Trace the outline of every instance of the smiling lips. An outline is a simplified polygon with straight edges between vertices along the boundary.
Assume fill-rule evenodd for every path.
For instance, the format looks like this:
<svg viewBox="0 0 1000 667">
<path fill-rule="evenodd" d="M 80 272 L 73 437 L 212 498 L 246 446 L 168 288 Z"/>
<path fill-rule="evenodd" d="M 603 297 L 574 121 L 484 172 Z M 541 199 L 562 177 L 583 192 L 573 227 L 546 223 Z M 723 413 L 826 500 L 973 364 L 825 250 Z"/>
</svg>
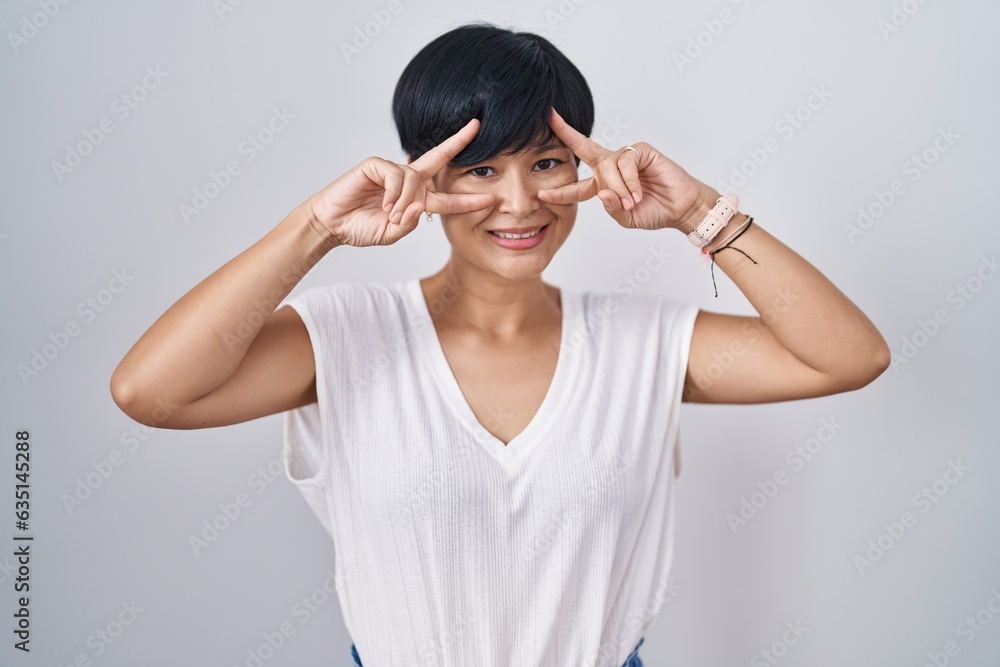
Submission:
<svg viewBox="0 0 1000 667">
<path fill-rule="evenodd" d="M 544 239 L 548 224 L 547 225 L 532 227 L 512 228 L 500 230 L 488 230 L 492 240 L 498 245 L 505 248 L 512 249 L 527 249 L 537 246 Z"/>
<path fill-rule="evenodd" d="M 523 237 L 533 236 L 537 232 L 538 232 L 548 225 L 543 225 L 539 226 L 488 230 L 491 234 L 503 235 L 506 237 L 509 235 L 513 235 Z"/>
</svg>

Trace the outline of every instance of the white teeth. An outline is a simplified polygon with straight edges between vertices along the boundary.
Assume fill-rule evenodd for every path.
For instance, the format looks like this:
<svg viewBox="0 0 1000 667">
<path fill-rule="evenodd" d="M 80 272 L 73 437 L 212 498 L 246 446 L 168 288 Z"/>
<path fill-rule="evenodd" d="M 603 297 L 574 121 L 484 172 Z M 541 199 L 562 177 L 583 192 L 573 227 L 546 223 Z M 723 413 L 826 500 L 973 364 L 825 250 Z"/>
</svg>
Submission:
<svg viewBox="0 0 1000 667">
<path fill-rule="evenodd" d="M 541 230 L 540 229 L 528 233 L 520 234 L 507 233 L 494 231 L 492 233 L 503 238 L 510 239 L 518 239 L 529 238 L 534 236 L 538 234 Z"/>
</svg>

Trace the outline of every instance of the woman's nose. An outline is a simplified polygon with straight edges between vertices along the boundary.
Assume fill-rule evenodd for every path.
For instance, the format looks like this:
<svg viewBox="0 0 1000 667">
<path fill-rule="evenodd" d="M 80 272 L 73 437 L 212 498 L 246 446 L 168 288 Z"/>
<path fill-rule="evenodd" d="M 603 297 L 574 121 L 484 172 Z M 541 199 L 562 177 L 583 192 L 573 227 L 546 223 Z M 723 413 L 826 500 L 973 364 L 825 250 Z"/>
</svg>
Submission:
<svg viewBox="0 0 1000 667">
<path fill-rule="evenodd" d="M 495 193 L 498 211 L 517 218 L 527 218 L 542 205 L 537 196 L 538 188 L 522 179 L 513 177 L 504 181 Z"/>
</svg>

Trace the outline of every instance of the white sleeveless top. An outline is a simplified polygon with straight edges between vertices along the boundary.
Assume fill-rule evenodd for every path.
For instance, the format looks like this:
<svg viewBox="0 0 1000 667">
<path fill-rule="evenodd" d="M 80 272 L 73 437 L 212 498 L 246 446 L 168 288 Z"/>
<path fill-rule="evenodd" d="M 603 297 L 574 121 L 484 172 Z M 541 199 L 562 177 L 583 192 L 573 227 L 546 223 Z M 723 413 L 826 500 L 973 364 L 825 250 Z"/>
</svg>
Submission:
<svg viewBox="0 0 1000 667">
<path fill-rule="evenodd" d="M 551 386 L 531 423 L 506 446 L 477 421 L 448 365 L 417 278 L 388 285 L 348 283 L 312 288 L 284 301 L 299 313 L 311 337 L 316 365 L 318 402 L 284 413 L 284 469 L 334 541 L 337 591 L 345 623 L 365 667 L 461 667 L 562 666 L 619 667 L 660 611 L 672 559 L 674 478 L 678 463 L 678 416 L 696 307 L 656 296 L 580 293 L 562 289 L 562 342 Z"/>
</svg>

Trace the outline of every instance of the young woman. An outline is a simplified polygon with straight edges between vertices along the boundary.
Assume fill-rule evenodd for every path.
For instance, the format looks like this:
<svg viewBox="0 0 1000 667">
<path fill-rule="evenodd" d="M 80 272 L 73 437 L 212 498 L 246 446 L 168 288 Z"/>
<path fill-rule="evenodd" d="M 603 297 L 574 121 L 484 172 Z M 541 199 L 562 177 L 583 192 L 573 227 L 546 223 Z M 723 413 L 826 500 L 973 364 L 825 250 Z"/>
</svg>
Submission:
<svg viewBox="0 0 1000 667">
<path fill-rule="evenodd" d="M 130 417 L 148 425 L 178 429 L 216 427 L 285 412 L 285 469 L 335 542 L 338 592 L 356 664 L 388 665 L 642 665 L 637 649 L 658 611 L 671 563 L 679 404 L 682 400 L 705 403 L 759 403 L 821 396 L 863 387 L 885 370 L 890 358 L 885 341 L 867 317 L 819 271 L 765 230 L 766 217 L 755 219 L 645 142 L 609 151 L 588 138 L 595 117 L 591 93 L 580 71 L 545 38 L 472 23 L 433 39 L 406 67 L 395 90 L 393 112 L 408 164 L 369 157 L 296 208 L 268 234 L 184 295 L 155 322 L 121 361 L 110 382 L 114 400 Z M 719 314 L 636 291 L 626 280 L 601 295 L 547 284 L 541 275 L 574 227 L 578 203 L 597 196 L 619 226 L 664 235 L 678 229 L 713 257 L 759 312 L 756 317 Z M 349 283 L 314 288 L 285 300 L 303 275 L 323 258 L 356 247 L 393 244 L 413 231 L 424 214 L 438 213 L 451 248 L 450 260 L 433 275 L 385 285 Z M 581 159 L 595 175 L 578 180 Z"/>
</svg>

